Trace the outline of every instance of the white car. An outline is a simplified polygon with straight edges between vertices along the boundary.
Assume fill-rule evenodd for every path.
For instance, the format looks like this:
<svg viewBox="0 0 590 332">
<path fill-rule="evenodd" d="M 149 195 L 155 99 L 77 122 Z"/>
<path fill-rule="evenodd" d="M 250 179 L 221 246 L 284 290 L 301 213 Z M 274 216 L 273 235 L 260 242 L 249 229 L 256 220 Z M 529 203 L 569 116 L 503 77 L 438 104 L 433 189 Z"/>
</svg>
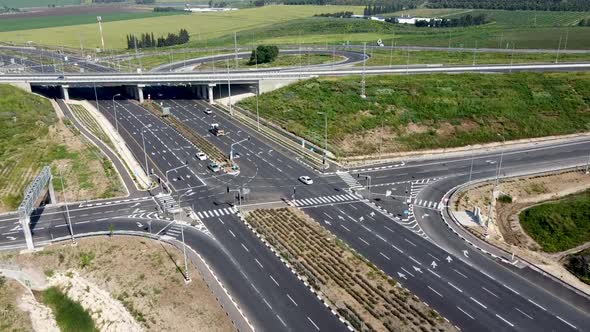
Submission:
<svg viewBox="0 0 590 332">
<path fill-rule="evenodd" d="M 203 161 L 207 160 L 207 156 L 203 152 L 199 152 L 196 154 L 196 158 L 202 161 Z"/>
<path fill-rule="evenodd" d="M 212 114 L 213 113 L 211 109 L 207 108 L 208 109 L 205 109 L 204 113 L 208 115 Z"/>
<path fill-rule="evenodd" d="M 313 180 L 308 176 L 300 176 L 299 178 L 299 182 L 300 181 L 305 184 L 308 185 L 309 185 L 313 184 Z"/>
</svg>

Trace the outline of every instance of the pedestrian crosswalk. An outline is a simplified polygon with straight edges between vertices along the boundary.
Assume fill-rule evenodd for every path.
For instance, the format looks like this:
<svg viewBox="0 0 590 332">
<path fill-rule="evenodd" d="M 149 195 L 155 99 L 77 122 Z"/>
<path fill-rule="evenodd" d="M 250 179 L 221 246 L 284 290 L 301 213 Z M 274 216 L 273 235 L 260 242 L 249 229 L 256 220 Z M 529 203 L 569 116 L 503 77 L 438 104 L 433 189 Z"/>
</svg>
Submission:
<svg viewBox="0 0 590 332">
<path fill-rule="evenodd" d="M 202 219 L 207 218 L 218 217 L 226 215 L 236 214 L 238 210 L 234 207 L 229 207 L 227 208 L 223 208 L 205 211 L 202 211 L 196 212 L 197 216 Z"/>
<path fill-rule="evenodd" d="M 299 199 L 294 201 L 293 204 L 298 207 L 315 205 L 330 204 L 343 202 L 354 201 L 358 200 L 359 198 L 351 194 L 342 194 L 340 195 L 336 195 L 324 196 L 312 198 Z"/>
<path fill-rule="evenodd" d="M 170 194 L 159 194 L 155 196 L 155 198 L 159 204 L 166 212 L 173 213 L 177 212 L 180 207 L 179 205 Z"/>
<path fill-rule="evenodd" d="M 424 200 L 419 199 L 421 200 L 416 199 L 414 203 L 414 206 L 417 206 L 426 208 L 437 209 L 438 209 L 445 205 L 444 204 L 437 202 L 430 201 Z"/>
<path fill-rule="evenodd" d="M 362 185 L 352 176 L 351 176 L 349 172 L 337 172 L 337 175 L 350 187 L 348 188 L 353 188 L 362 187 Z"/>
</svg>

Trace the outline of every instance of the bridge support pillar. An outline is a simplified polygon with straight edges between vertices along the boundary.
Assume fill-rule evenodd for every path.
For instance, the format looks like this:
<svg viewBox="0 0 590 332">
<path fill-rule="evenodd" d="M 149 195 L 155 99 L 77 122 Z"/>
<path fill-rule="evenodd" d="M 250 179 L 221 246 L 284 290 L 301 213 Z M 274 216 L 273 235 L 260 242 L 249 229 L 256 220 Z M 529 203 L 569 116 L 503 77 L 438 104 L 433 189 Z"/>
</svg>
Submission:
<svg viewBox="0 0 590 332">
<path fill-rule="evenodd" d="M 69 92 L 68 90 L 69 86 L 67 85 L 62 85 L 61 88 L 61 94 L 63 99 L 67 102 L 70 100 L 69 96 Z"/>
<path fill-rule="evenodd" d="M 55 192 L 53 184 L 53 178 L 51 175 L 48 185 L 49 193 L 51 204 L 57 204 L 57 200 L 55 194 Z"/>
<path fill-rule="evenodd" d="M 201 94 L 201 98 L 204 100 L 208 99 L 207 98 L 207 88 L 204 84 L 203 86 L 200 86 Z"/>
<path fill-rule="evenodd" d="M 30 216 L 28 215 L 25 217 L 18 218 L 24 233 L 27 246 L 28 251 L 32 251 L 35 249 L 30 228 Z"/>
<path fill-rule="evenodd" d="M 213 88 L 214 86 L 215 88 L 216 84 L 208 84 L 208 95 L 207 93 L 209 103 L 212 104 L 214 100 L 213 95 Z"/>
<path fill-rule="evenodd" d="M 143 89 L 145 86 L 146 85 L 138 85 L 137 88 L 137 99 L 138 99 L 140 103 L 142 103 L 144 102 L 144 98 Z"/>
<path fill-rule="evenodd" d="M 198 85 L 193 87 L 193 90 L 196 95 L 197 99 L 201 99 L 202 98 L 201 91 L 202 93 L 201 86 Z"/>
</svg>

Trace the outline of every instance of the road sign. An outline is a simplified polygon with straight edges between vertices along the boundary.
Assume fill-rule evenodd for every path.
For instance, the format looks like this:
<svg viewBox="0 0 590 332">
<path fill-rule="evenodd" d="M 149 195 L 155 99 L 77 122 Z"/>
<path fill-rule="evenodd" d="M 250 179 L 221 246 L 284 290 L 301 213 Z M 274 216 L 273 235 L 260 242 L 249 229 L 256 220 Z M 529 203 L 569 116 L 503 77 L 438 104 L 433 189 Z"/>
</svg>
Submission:
<svg viewBox="0 0 590 332">
<path fill-rule="evenodd" d="M 406 216 L 407 214 L 408 216 L 409 212 L 408 210 L 404 210 L 403 212 Z"/>
</svg>

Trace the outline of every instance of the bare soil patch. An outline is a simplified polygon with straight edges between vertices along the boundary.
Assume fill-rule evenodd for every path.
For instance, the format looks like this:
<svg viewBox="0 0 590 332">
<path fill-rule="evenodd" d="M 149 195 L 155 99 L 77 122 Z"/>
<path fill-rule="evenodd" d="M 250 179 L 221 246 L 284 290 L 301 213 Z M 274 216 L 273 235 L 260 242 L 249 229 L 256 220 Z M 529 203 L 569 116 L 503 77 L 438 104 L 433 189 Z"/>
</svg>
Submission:
<svg viewBox="0 0 590 332">
<path fill-rule="evenodd" d="M 300 210 L 284 209 L 254 210 L 246 218 L 256 229 L 292 266 L 302 278 L 327 299 L 330 304 L 339 314 L 350 322 L 355 329 L 366 331 L 446 331 L 455 330 L 453 326 L 422 302 L 413 297 L 409 291 L 399 286 L 396 281 L 387 276 L 375 266 L 354 252 L 332 234 Z"/>
<path fill-rule="evenodd" d="M 32 331 L 32 324 L 26 312 L 19 308 L 19 301 L 20 299 L 26 291 L 22 285 L 16 281 L 0 276 L 0 331 L 9 331 L 13 332 L 28 331 Z"/>
<path fill-rule="evenodd" d="M 0 264 L 6 262 L 19 265 L 24 268 L 40 270 L 49 275 L 57 274 L 79 276 L 92 285 L 89 290 L 96 287 L 121 303 L 144 329 L 152 331 L 230 331 L 235 330 L 231 322 L 209 289 L 197 270 L 191 266 L 189 271 L 192 277 L 192 283 L 185 284 L 183 277 L 176 268 L 182 265 L 182 255 L 172 246 L 155 241 L 132 237 L 101 237 L 80 240 L 75 248 L 67 244 L 53 245 L 40 252 L 20 255 L 15 252 L 0 252 Z"/>
</svg>

